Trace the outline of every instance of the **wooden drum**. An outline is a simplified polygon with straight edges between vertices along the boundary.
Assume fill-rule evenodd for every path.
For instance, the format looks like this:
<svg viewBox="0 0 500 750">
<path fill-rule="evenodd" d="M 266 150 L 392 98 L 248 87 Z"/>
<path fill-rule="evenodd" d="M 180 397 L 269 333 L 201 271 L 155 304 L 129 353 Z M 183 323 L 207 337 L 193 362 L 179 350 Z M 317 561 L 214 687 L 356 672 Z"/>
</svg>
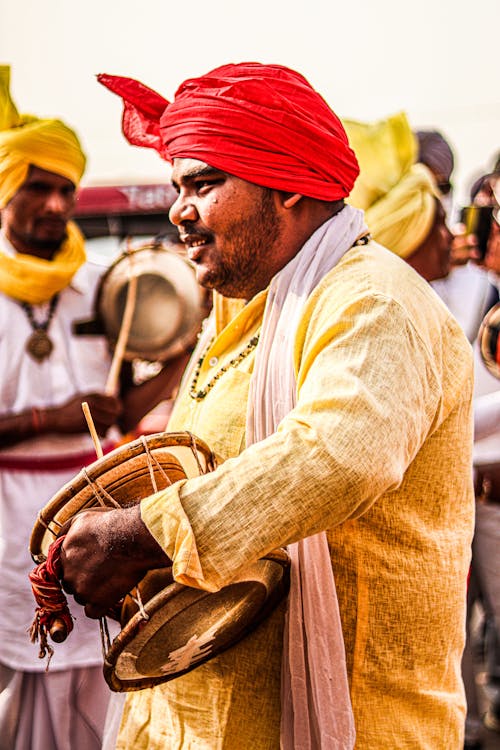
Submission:
<svg viewBox="0 0 500 750">
<path fill-rule="evenodd" d="M 101 621 L 105 679 L 112 690 L 119 692 L 137 690 L 168 681 L 188 672 L 237 643 L 271 612 L 288 591 L 289 577 L 289 558 L 286 550 L 278 549 L 253 564 L 220 591 L 211 593 L 174 582 L 170 568 L 151 571 L 116 607 L 121 630 L 111 643 L 105 619 Z M 100 507 L 107 509 L 129 506 L 181 479 L 202 475 L 216 468 L 216 459 L 206 444 L 188 432 L 178 433 L 162 433 L 146 436 L 120 447 L 81 470 L 77 476 L 62 488 L 41 511 L 31 534 L 30 551 L 35 563 L 45 562 L 50 545 L 68 522 L 79 512 Z"/>
</svg>

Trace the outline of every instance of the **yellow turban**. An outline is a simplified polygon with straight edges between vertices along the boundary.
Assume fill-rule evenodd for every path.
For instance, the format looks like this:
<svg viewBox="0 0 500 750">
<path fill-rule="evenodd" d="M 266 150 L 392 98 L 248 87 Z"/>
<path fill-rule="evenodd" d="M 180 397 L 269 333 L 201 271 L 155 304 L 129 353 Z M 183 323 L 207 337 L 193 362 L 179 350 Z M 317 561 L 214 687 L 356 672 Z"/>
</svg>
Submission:
<svg viewBox="0 0 500 750">
<path fill-rule="evenodd" d="M 342 121 L 351 145 L 359 161 L 360 174 L 348 199 L 349 204 L 364 210 L 367 224 L 374 239 L 401 257 L 408 258 L 428 236 L 435 216 L 436 204 L 439 194 L 432 173 L 423 164 L 415 164 L 418 146 L 405 114 L 401 112 L 379 122 L 365 123 L 349 120 Z"/>
<path fill-rule="evenodd" d="M 78 185 L 83 174 L 86 160 L 76 133 L 58 119 L 39 119 L 30 115 L 20 115 L 10 95 L 10 66 L 0 66 L 0 208 L 4 207 L 17 191 L 26 179 L 30 165 L 61 175 Z"/>
</svg>

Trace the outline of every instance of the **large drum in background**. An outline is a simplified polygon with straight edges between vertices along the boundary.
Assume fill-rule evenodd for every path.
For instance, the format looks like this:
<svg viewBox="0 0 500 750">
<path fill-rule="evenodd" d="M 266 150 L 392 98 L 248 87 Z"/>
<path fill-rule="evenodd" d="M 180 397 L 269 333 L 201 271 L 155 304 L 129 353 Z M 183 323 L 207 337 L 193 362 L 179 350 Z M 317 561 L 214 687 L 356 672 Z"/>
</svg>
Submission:
<svg viewBox="0 0 500 750">
<path fill-rule="evenodd" d="M 278 549 L 248 567 L 227 586 L 214 594 L 173 582 L 170 568 L 150 571 L 138 585 L 116 608 L 122 630 L 111 643 L 105 621 L 101 621 L 105 679 L 112 690 L 119 692 L 141 689 L 165 682 L 186 673 L 237 643 L 268 615 L 287 593 L 289 581 L 289 558 L 285 550 Z M 206 444 L 191 433 L 157 433 L 141 438 L 120 447 L 85 468 L 58 492 L 40 512 L 31 536 L 30 551 L 34 561 L 39 564 L 46 560 L 49 546 L 78 512 L 100 507 L 107 509 L 129 506 L 181 479 L 199 476 L 216 468 L 216 459 Z"/>
<path fill-rule="evenodd" d="M 496 303 L 488 312 L 482 321 L 478 336 L 481 357 L 488 371 L 496 378 L 500 378 L 500 342 L 499 338 L 500 330 L 500 303 Z"/>
<path fill-rule="evenodd" d="M 195 340 L 206 312 L 206 293 L 197 282 L 194 270 L 183 253 L 174 246 L 161 242 L 152 242 L 126 251 L 115 260 L 102 277 L 96 302 L 96 316 L 100 322 L 111 345 L 115 345 L 119 335 L 127 299 L 127 293 L 131 276 L 137 276 L 136 299 L 133 316 L 128 336 L 124 359 L 131 361 L 135 358 L 152 361 L 166 361 L 185 351 Z"/>
</svg>

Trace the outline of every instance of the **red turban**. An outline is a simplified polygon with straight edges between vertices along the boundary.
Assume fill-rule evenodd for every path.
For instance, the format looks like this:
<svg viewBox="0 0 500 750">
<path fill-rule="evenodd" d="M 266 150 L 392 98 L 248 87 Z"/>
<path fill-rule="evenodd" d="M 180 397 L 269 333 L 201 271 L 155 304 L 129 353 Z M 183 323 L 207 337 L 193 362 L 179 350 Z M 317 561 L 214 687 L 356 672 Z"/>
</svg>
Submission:
<svg viewBox="0 0 500 750">
<path fill-rule="evenodd" d="M 340 121 L 323 99 L 299 73 L 282 66 L 253 63 L 223 65 L 202 77 L 186 80 L 179 88 L 172 103 L 134 79 L 101 74 L 97 80 L 124 99 L 123 132 L 131 144 L 155 148 L 168 162 L 177 157 L 198 159 L 216 168 L 261 186 L 298 193 L 321 200 L 336 200 L 349 195 L 359 171 L 356 158 Z"/>
</svg>

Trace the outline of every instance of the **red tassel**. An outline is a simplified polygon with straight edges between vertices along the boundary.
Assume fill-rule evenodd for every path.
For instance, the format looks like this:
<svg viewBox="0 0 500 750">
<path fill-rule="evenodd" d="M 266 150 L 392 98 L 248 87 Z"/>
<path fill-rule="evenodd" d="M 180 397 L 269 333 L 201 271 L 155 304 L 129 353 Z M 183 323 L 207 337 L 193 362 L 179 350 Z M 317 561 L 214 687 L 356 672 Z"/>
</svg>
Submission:
<svg viewBox="0 0 500 750">
<path fill-rule="evenodd" d="M 73 629 L 73 619 L 69 610 L 66 598 L 60 584 L 62 573 L 60 558 L 60 549 L 65 536 L 61 536 L 50 545 L 46 561 L 35 567 L 29 576 L 34 596 L 38 605 L 30 631 L 31 642 L 40 641 L 39 659 L 48 656 L 47 671 L 54 650 L 49 644 L 47 638 L 49 634 L 54 642 L 62 642 Z"/>
</svg>

